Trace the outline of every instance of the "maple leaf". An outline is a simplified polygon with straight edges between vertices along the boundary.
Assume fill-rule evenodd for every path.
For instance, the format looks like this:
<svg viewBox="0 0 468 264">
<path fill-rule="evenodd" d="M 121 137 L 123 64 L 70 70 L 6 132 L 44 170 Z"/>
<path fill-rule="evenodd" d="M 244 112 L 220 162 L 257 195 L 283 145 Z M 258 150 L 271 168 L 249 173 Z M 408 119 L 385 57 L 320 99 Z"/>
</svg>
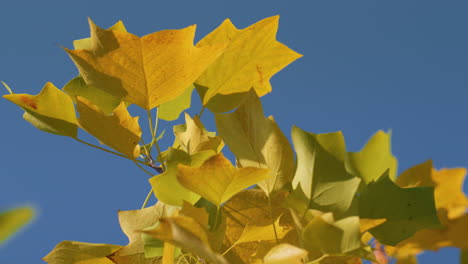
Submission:
<svg viewBox="0 0 468 264">
<path fill-rule="evenodd" d="M 196 80 L 196 85 L 203 87 L 198 89 L 201 94 L 203 104 L 206 106 L 211 99 L 218 94 L 226 95 L 244 93 L 253 88 L 259 97 L 271 92 L 270 78 L 293 61 L 302 56 L 276 40 L 276 33 L 278 26 L 279 16 L 274 16 L 262 20 L 244 29 L 240 30 L 235 27 L 229 19 L 226 19 L 220 26 L 197 43 L 197 47 L 202 47 L 209 44 L 225 43 L 229 41 L 225 51 L 215 62 L 211 64 L 205 72 Z M 231 97 L 227 101 L 231 101 L 229 108 L 234 108 L 237 104 L 232 104 L 232 100 L 241 103 L 243 95 L 239 97 Z M 230 110 L 220 103 L 221 110 L 210 109 L 215 112 L 222 112 Z"/>
<path fill-rule="evenodd" d="M 166 30 L 153 33 L 140 38 L 128 32 L 102 29 L 89 20 L 92 46 L 87 49 L 66 50 L 76 65 L 87 84 L 106 91 L 127 101 L 149 110 L 176 98 L 184 92 L 207 67 L 220 55 L 224 48 L 224 44 L 212 45 L 201 45 L 193 46 L 193 40 L 195 32 L 195 25 L 179 30 Z"/>
</svg>

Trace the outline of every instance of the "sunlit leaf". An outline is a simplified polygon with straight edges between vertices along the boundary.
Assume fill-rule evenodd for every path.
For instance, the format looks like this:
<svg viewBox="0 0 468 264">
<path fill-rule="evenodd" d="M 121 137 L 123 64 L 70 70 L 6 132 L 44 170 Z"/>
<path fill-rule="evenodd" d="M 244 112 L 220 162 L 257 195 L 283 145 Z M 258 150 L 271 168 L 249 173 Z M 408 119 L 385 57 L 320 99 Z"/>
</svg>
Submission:
<svg viewBox="0 0 468 264">
<path fill-rule="evenodd" d="M 21 208 L 16 208 L 1 212 L 0 213 L 0 244 L 4 243 L 5 241 L 26 224 L 31 221 L 34 216 L 34 210 L 30 207 L 19 207 Z"/>
<path fill-rule="evenodd" d="M 269 169 L 265 169 L 249 167 L 245 168 L 235 168 L 222 154 L 218 154 L 206 160 L 200 167 L 192 167 L 184 165 L 178 165 L 177 177 L 179 181 L 183 186 L 219 206 L 233 196 L 242 190 L 271 176 Z"/>
<path fill-rule="evenodd" d="M 66 50 L 76 65 L 87 84 L 105 90 L 109 93 L 148 110 L 174 99 L 181 95 L 220 54 L 224 48 L 225 44 L 213 45 L 201 45 L 193 46 L 193 40 L 195 33 L 195 25 L 179 30 L 166 30 L 153 33 L 140 38 L 130 33 L 119 31 L 101 29 L 89 19 L 92 45 L 87 49 Z"/>
<path fill-rule="evenodd" d="M 173 100 L 167 102 L 160 105 L 159 108 L 159 118 L 164 119 L 162 120 L 172 121 L 178 119 L 181 113 L 185 110 L 189 108 L 191 104 L 191 101 L 192 93 L 195 87 L 191 84 L 182 94 Z"/>
<path fill-rule="evenodd" d="M 308 208 L 315 209 L 326 212 L 333 212 L 338 216 L 342 215 L 349 210 L 360 182 L 360 178 L 349 175 L 346 171 L 344 162 L 346 153 L 346 149 L 343 136 L 340 132 L 324 134 L 315 134 L 304 131 L 297 127 L 293 127 L 292 132 L 292 138 L 298 159 L 297 163 L 297 167 L 293 182 L 294 187 L 300 186 L 305 195 L 309 199 Z"/>
<path fill-rule="evenodd" d="M 247 224 L 241 234 L 239 238 L 235 243 L 231 245 L 231 247 L 241 243 L 252 242 L 256 242 L 264 240 L 269 240 L 282 239 L 286 234 L 289 230 L 286 228 L 281 226 L 279 222 L 280 218 L 279 218 L 272 224 L 267 225 L 263 226 L 260 226 L 252 224 Z"/>
<path fill-rule="evenodd" d="M 389 169 L 389 174 L 390 178 L 395 179 L 397 171 L 397 161 L 391 152 L 391 141 L 390 139 L 391 133 L 386 133 L 382 131 L 378 131 L 367 143 L 363 149 L 359 152 L 354 153 L 349 152 L 346 161 L 346 167 L 351 174 L 359 177 L 367 184 L 372 181 L 376 181 L 385 171 Z"/>
<path fill-rule="evenodd" d="M 243 167 L 249 167 L 270 168 L 272 177 L 257 184 L 268 194 L 275 190 L 279 190 L 285 185 L 291 183 L 294 173 L 295 163 L 294 158 L 294 154 L 288 140 L 283 134 L 276 123 L 272 118 L 265 118 L 260 100 L 255 93 L 251 91 L 248 98 L 235 112 L 226 114 L 217 114 L 215 117 L 218 130 L 220 135 L 227 144 L 232 152 L 236 155 L 238 163 Z"/>
<path fill-rule="evenodd" d="M 191 191 L 182 185 L 177 178 L 178 169 L 176 165 L 181 164 L 189 166 L 199 166 L 207 159 L 215 154 L 215 152 L 210 150 L 203 151 L 190 155 L 184 151 L 172 148 L 169 148 L 165 155 L 166 165 L 166 171 L 149 179 L 149 181 L 157 198 L 161 201 L 167 204 L 177 206 L 182 206 L 184 201 L 193 204 L 200 199 L 201 196 Z"/>
<path fill-rule="evenodd" d="M 283 264 L 287 263 L 292 264 L 300 264 L 304 263 L 304 258 L 308 255 L 307 251 L 301 248 L 288 244 L 280 244 L 270 249 L 264 258 L 264 264 Z"/>
<path fill-rule="evenodd" d="M 128 112 L 123 102 L 115 109 L 112 115 L 107 115 L 104 113 L 96 106 L 89 101 L 81 97 L 77 97 L 77 109 L 80 114 L 79 121 L 82 128 L 108 146 L 132 158 L 137 158 L 140 154 L 140 146 L 138 145 L 141 135 L 141 129 L 138 123 L 138 117 L 132 117 Z"/>
<path fill-rule="evenodd" d="M 54 86 L 54 85 L 48 81 L 38 95 L 20 94 L 12 94 L 4 95 L 3 97 L 21 107 L 25 112 L 23 116 L 24 119 L 32 124 L 37 128 L 46 132 L 64 136 L 76 137 L 78 129 L 77 121 L 75 111 L 72 100 L 63 92 Z"/>
<path fill-rule="evenodd" d="M 107 257 L 122 247 L 118 245 L 100 244 L 94 244 L 81 242 L 71 241 L 63 241 L 56 246 L 48 255 L 42 259 L 49 264 L 114 264 L 114 262 Z"/>
<path fill-rule="evenodd" d="M 186 112 L 185 117 L 186 124 L 177 126 L 174 127 L 174 132 L 176 136 L 176 144 L 173 146 L 177 148 L 180 147 L 187 152 L 191 154 L 206 150 L 212 150 L 218 153 L 220 152 L 224 145 L 224 144 L 220 136 L 216 136 L 214 132 L 209 132 L 205 129 L 198 116 L 196 116 L 192 119 Z"/>
<path fill-rule="evenodd" d="M 279 16 L 274 16 L 262 20 L 244 29 L 240 30 L 233 25 L 229 19 L 225 20 L 220 26 L 197 43 L 197 47 L 213 44 L 229 42 L 227 47 L 223 54 L 197 79 L 196 84 L 208 88 L 203 96 L 203 104 L 206 105 L 215 95 L 220 94 L 225 95 L 246 92 L 253 88 L 259 97 L 271 92 L 271 85 L 269 81 L 272 76 L 289 64 L 301 56 L 276 40 L 276 33 L 278 26 Z"/>
<path fill-rule="evenodd" d="M 372 182 L 360 193 L 359 214 L 361 218 L 369 218 L 373 219 L 382 218 L 387 218 L 386 222 L 370 230 L 370 233 L 381 243 L 394 246 L 399 242 L 411 236 L 417 231 L 427 228 L 441 228 L 435 206 L 433 188 L 429 187 L 405 188 L 400 188 L 388 177 L 388 169 L 376 182 Z"/>
</svg>

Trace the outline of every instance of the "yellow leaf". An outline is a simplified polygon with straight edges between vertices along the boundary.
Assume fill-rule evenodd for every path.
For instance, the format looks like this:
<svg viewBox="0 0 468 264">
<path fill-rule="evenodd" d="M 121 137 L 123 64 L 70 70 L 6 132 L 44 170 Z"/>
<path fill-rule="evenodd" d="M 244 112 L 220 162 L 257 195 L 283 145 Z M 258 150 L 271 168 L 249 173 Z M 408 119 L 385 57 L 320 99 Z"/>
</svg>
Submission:
<svg viewBox="0 0 468 264">
<path fill-rule="evenodd" d="M 222 154 L 218 154 L 206 160 L 200 167 L 191 167 L 183 165 L 178 165 L 178 170 L 177 177 L 180 183 L 188 189 L 200 195 L 204 198 L 219 206 L 233 196 L 242 190 L 271 176 L 269 169 L 265 169 L 249 167 L 245 168 L 235 168 Z"/>
<path fill-rule="evenodd" d="M 164 217 L 160 219 L 160 225 L 155 228 L 144 230 L 145 233 L 156 238 L 175 245 L 195 254 L 213 264 L 227 264 L 224 258 L 220 255 L 211 250 L 207 234 L 206 229 L 199 224 L 195 219 L 185 216 L 175 216 L 171 217 Z"/>
<path fill-rule="evenodd" d="M 30 207 L 19 207 L 21 208 L 16 208 L 6 211 L 0 213 L 0 245 L 13 234 L 26 224 L 31 221 L 34 216 L 34 210 Z"/>
<path fill-rule="evenodd" d="M 251 90 L 248 97 L 238 109 L 234 113 L 220 114 L 215 115 L 216 125 L 221 136 L 228 145 L 230 149 L 236 157 L 239 164 L 243 167 L 252 167 L 267 168 L 271 169 L 272 177 L 257 184 L 268 194 L 280 189 L 285 185 L 290 183 L 294 175 L 295 165 L 294 154 L 288 140 L 284 135 L 272 117 L 266 118 L 264 115 L 261 103 L 255 92 Z"/>
<path fill-rule="evenodd" d="M 49 82 L 45 84 L 42 90 L 38 95 L 20 94 L 12 94 L 4 95 L 3 97 L 19 106 L 26 111 L 22 117 L 39 129 L 46 132 L 75 138 L 77 135 L 78 128 L 75 111 L 72 100 L 68 96 L 53 85 L 53 84 Z"/>
<path fill-rule="evenodd" d="M 186 125 L 176 126 L 174 127 L 174 131 L 176 138 L 176 144 L 173 146 L 176 148 L 180 147 L 188 153 L 192 154 L 206 150 L 212 150 L 216 152 L 216 153 L 220 152 L 224 145 L 221 137 L 217 136 L 213 132 L 209 132 L 205 129 L 198 116 L 196 116 L 192 119 L 186 112 L 185 117 Z"/>
<path fill-rule="evenodd" d="M 280 217 L 278 217 L 274 224 L 269 224 L 264 226 L 254 225 L 248 223 L 244 228 L 239 238 L 235 243 L 230 246 L 233 247 L 238 244 L 249 242 L 256 242 L 264 240 L 270 240 L 281 239 L 285 236 L 289 229 L 280 225 Z"/>
<path fill-rule="evenodd" d="M 115 253 L 116 256 L 120 256 L 135 255 L 144 253 L 144 242 L 143 242 L 141 230 L 150 227 L 154 225 L 158 222 L 159 218 L 164 215 L 164 204 L 158 203 L 156 205 L 138 210 L 123 211 L 119 211 L 118 214 L 119 222 L 122 230 L 129 239 L 129 244 L 123 247 Z"/>
<path fill-rule="evenodd" d="M 225 20 L 220 26 L 197 43 L 197 47 L 201 47 L 209 44 L 223 43 L 229 41 L 228 45 L 224 53 L 197 79 L 196 84 L 209 88 L 203 96 L 203 104 L 206 105 L 215 95 L 220 94 L 225 95 L 246 92 L 253 88 L 259 97 L 271 92 L 270 78 L 293 61 L 302 56 L 276 40 L 276 34 L 278 26 L 279 16 L 274 16 L 262 20 L 244 29 L 240 30 L 235 27 L 229 19 Z"/>
<path fill-rule="evenodd" d="M 179 30 L 166 30 L 157 32 L 141 37 L 126 32 L 101 29 L 89 19 L 92 45 L 90 49 L 66 50 L 76 65 L 87 84 L 105 90 L 109 93 L 149 110 L 174 99 L 183 93 L 195 80 L 223 51 L 225 44 L 213 45 L 203 45 L 193 46 L 193 40 L 195 33 L 195 25 Z"/>
<path fill-rule="evenodd" d="M 73 45 L 75 49 L 86 49 L 91 50 L 92 48 L 93 43 L 91 38 L 83 38 L 85 39 L 81 39 L 75 40 L 73 41 Z M 125 26 L 122 21 L 119 20 L 119 21 L 109 28 L 107 29 L 109 30 L 125 32 L 127 32 Z"/>
<path fill-rule="evenodd" d="M 279 244 L 271 249 L 264 257 L 264 264 L 286 264 L 284 263 L 293 264 L 300 264 L 304 263 L 304 259 L 309 253 L 305 250 L 289 244 Z"/>
<path fill-rule="evenodd" d="M 114 96 L 110 94 L 103 90 L 90 86 L 86 84 L 81 76 L 78 76 L 69 81 L 62 89 L 69 95 L 72 100 L 76 103 L 76 97 L 79 96 L 84 98 L 88 100 L 97 106 L 101 110 L 106 114 L 112 113 L 115 109 L 121 102 L 120 98 Z"/>
<path fill-rule="evenodd" d="M 215 154 L 215 152 L 210 150 L 198 152 L 192 155 L 190 155 L 182 150 L 171 148 L 169 148 L 165 155 L 166 167 L 166 171 L 159 175 L 153 176 L 149 181 L 157 198 L 166 204 L 177 206 L 182 206 L 184 200 L 191 204 L 195 204 L 200 199 L 199 195 L 189 190 L 180 184 L 177 178 L 177 165 L 182 164 L 192 166 L 199 166 L 207 159 Z"/>
<path fill-rule="evenodd" d="M 386 220 L 385 218 L 377 219 L 361 218 L 359 219 L 360 225 L 360 232 L 361 234 L 385 222 L 386 222 Z"/>
<path fill-rule="evenodd" d="M 389 177 L 394 180 L 397 172 L 397 161 L 391 152 L 391 133 L 386 133 L 382 131 L 379 131 L 374 134 L 360 152 L 353 153 L 351 152 L 347 153 L 346 168 L 353 176 L 358 176 L 367 184 L 378 179 L 389 168 Z"/>
<path fill-rule="evenodd" d="M 127 110 L 124 103 L 121 103 L 114 111 L 112 115 L 107 115 L 86 99 L 77 96 L 77 109 L 80 114 L 79 122 L 82 128 L 108 146 L 132 158 L 137 158 L 140 153 L 140 146 L 138 145 L 142 133 L 138 121 L 138 117 L 131 117 Z"/>
<path fill-rule="evenodd" d="M 295 226 L 293 221 L 290 216 L 288 209 L 284 207 L 284 201 L 288 192 L 279 192 L 275 193 L 269 197 L 261 189 L 249 189 L 241 192 L 236 195 L 223 205 L 222 215 L 226 216 L 226 231 L 223 245 L 225 246 L 220 252 L 225 251 L 239 240 L 247 225 L 253 224 L 259 226 L 269 226 L 271 229 L 272 219 L 277 219 L 282 215 L 280 223 L 282 228 L 291 229 Z M 259 242 L 249 242 L 240 244 L 234 247 L 225 254 L 226 258 L 232 263 L 251 263 L 253 254 L 256 254 L 255 258 L 263 258 L 265 254 L 258 252 L 260 243 L 261 246 L 267 240 Z M 295 244 L 299 243 L 299 239 L 289 236 L 298 232 L 289 232 L 280 242 Z M 268 241 L 268 244 L 276 244 L 276 240 Z"/>
<path fill-rule="evenodd" d="M 117 245 L 101 244 L 94 244 L 81 242 L 71 241 L 63 241 L 56 246 L 48 255 L 42 259 L 49 264 L 114 264 L 114 262 L 107 257 L 122 247 Z"/>
</svg>

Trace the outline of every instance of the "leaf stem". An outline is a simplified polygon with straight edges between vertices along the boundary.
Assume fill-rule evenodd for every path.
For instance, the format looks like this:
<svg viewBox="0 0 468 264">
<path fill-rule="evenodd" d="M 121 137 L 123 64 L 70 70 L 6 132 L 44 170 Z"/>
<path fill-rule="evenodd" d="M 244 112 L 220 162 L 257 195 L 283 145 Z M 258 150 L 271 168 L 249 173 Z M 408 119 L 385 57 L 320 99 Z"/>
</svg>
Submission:
<svg viewBox="0 0 468 264">
<path fill-rule="evenodd" d="M 146 197 L 144 202 L 141 208 L 142 209 L 146 208 L 147 204 L 148 204 L 149 200 L 150 199 L 152 194 L 153 194 L 153 189 L 151 189 L 147 195 L 147 197 Z"/>
<path fill-rule="evenodd" d="M 279 244 L 279 241 L 276 228 L 275 223 L 271 201 L 271 198 L 269 194 L 267 197 L 270 214 L 270 217 L 272 221 L 273 230 L 275 235 L 276 243 Z"/>
<path fill-rule="evenodd" d="M 77 141 L 91 147 L 107 152 L 115 155 L 120 157 L 128 159 L 134 162 L 146 165 L 148 165 L 147 163 L 136 159 L 131 158 L 125 155 L 112 151 L 98 146 L 87 142 L 82 140 L 78 138 L 73 138 Z"/>
<path fill-rule="evenodd" d="M 147 170 L 139 164 L 136 162 L 134 162 L 136 166 L 137 166 L 143 171 L 147 174 L 152 177 L 153 176 L 155 175 L 153 174 Z"/>
</svg>

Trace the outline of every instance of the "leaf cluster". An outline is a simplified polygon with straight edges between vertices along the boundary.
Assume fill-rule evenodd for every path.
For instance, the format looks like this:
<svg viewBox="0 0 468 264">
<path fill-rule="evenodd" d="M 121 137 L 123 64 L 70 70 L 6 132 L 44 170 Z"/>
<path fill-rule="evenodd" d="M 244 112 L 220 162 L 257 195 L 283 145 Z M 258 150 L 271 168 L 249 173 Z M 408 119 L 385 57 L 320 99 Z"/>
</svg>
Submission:
<svg viewBox="0 0 468 264">
<path fill-rule="evenodd" d="M 265 117 L 260 98 L 271 91 L 270 77 L 301 56 L 276 40 L 278 15 L 260 21 L 244 29 L 237 29 L 229 19 L 194 45 L 195 26 L 174 30 L 164 30 L 140 37 L 128 32 L 121 21 L 108 29 L 101 29 L 90 20 L 90 38 L 74 41 L 74 49 L 65 49 L 80 72 L 61 89 L 48 82 L 38 95 L 16 94 L 7 86 L 10 94 L 3 97 L 25 110 L 23 118 L 42 131 L 64 136 L 132 161 L 144 172 L 150 175 L 151 191 L 140 210 L 118 211 L 119 222 L 129 241 L 127 245 L 94 244 L 74 241 L 62 241 L 44 259 L 48 264 L 213 263 L 221 264 L 234 263 L 278 264 L 283 263 L 360 263 L 364 260 L 385 263 L 393 256 L 401 263 L 416 263 L 415 255 L 425 250 L 433 250 L 446 246 L 468 247 L 463 237 L 466 232 L 468 198 L 460 191 L 465 173 L 464 169 L 434 170 L 430 161 L 405 171 L 397 179 L 397 161 L 391 152 L 390 133 L 379 131 L 373 135 L 360 152 L 348 152 L 342 132 L 315 134 L 294 126 L 291 132 L 292 146 L 272 116 Z M 173 125 L 174 143 L 166 149 L 160 148 L 159 120 L 174 121 L 189 107 L 194 90 L 199 94 L 203 107 L 195 117 L 185 113 L 185 123 Z M 140 119 L 129 112 L 129 105 L 135 105 L 144 110 L 150 127 L 146 138 L 139 124 Z M 217 133 L 206 130 L 200 118 L 206 108 L 214 114 Z M 89 133 L 106 146 L 93 145 L 79 137 L 79 129 Z M 235 157 L 234 165 L 223 153 L 226 145 Z M 159 201 L 148 207 L 148 200 L 153 193 Z"/>
</svg>

